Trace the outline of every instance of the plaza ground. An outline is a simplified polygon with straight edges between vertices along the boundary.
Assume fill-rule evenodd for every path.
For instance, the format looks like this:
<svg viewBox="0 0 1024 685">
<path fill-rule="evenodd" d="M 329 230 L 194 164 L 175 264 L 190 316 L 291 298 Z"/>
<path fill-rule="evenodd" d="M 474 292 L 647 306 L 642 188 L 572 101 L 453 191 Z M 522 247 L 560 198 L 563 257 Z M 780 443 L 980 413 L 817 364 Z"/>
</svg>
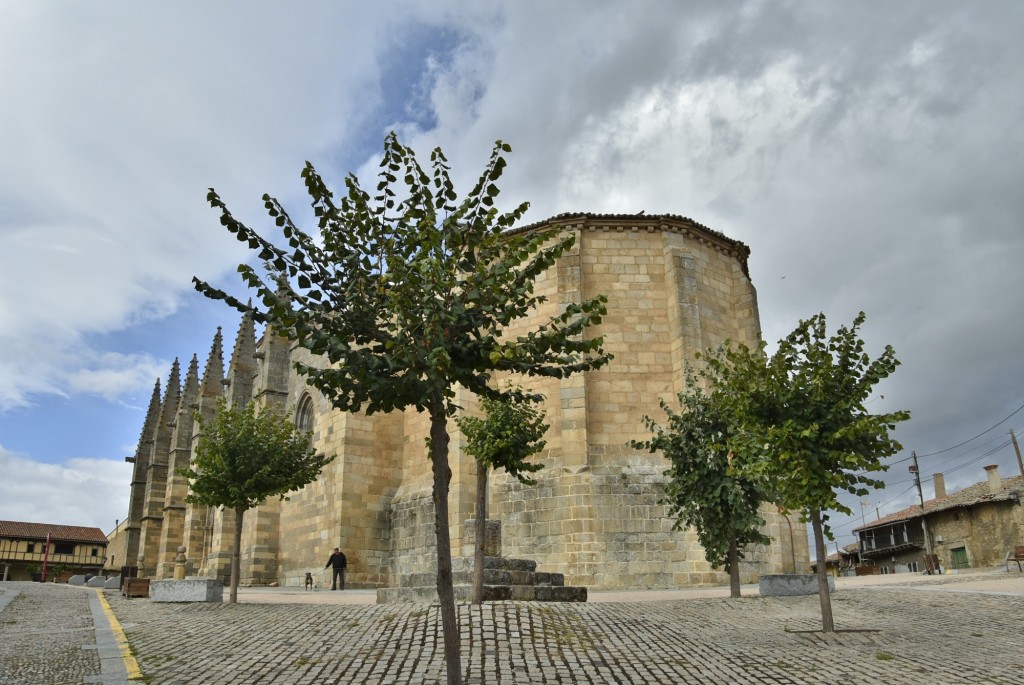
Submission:
<svg viewBox="0 0 1024 685">
<path fill-rule="evenodd" d="M 893 575 L 838 579 L 833 603 L 837 633 L 821 634 L 818 597 L 756 597 L 756 587 L 744 586 L 744 598 L 730 600 L 725 587 L 665 591 L 593 593 L 586 604 L 499 603 L 459 607 L 466 683 L 751 683 L 792 684 L 880 682 L 890 684 L 1024 683 L 1024 574 L 999 568 L 952 576 Z M 330 591 L 281 588 L 241 588 L 238 604 L 164 604 L 78 587 L 24 583 L 0 583 L 0 685 L 124 684 L 132 674 L 153 685 L 240 685 L 245 684 L 320 685 L 358 683 L 444 683 L 439 614 L 435 605 L 375 605 L 375 592 L 363 590 Z M 126 668 L 121 650 L 141 671 Z M 131 647 L 119 644 L 120 629 Z"/>
</svg>

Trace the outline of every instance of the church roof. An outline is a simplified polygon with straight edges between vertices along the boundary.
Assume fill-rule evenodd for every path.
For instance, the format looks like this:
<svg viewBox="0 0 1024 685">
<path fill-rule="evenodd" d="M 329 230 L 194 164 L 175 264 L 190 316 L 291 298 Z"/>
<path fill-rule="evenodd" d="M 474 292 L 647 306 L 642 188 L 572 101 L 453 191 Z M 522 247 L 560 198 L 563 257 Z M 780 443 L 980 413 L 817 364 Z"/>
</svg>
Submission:
<svg viewBox="0 0 1024 685">
<path fill-rule="evenodd" d="M 656 229 L 692 235 L 698 239 L 714 246 L 721 251 L 731 254 L 739 259 L 746 274 L 750 248 L 742 242 L 729 237 L 687 217 L 673 214 L 647 214 L 642 211 L 635 214 L 608 214 L 581 212 L 568 212 L 559 214 L 544 220 L 512 229 L 511 233 L 520 233 L 555 224 L 565 224 L 582 223 L 585 227 L 607 229 L 623 228 L 652 230 Z"/>
<path fill-rule="evenodd" d="M 107 544 L 107 537 L 99 528 L 40 523 L 8 521 L 0 521 L 0 537 L 36 540 L 45 540 L 49 533 L 51 541 L 81 542 L 103 544 Z"/>
</svg>

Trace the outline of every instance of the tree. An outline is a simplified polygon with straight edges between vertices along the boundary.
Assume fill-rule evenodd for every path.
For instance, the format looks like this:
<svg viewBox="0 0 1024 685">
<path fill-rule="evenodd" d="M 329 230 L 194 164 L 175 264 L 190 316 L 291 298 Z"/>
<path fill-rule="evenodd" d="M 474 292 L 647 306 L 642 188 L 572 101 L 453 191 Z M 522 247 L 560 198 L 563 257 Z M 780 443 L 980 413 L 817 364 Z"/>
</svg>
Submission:
<svg viewBox="0 0 1024 685">
<path fill-rule="evenodd" d="M 309 162 L 302 173 L 318 225 L 318 239 L 299 229 L 279 201 L 264 194 L 264 205 L 289 247 L 279 247 L 236 219 L 212 188 L 207 199 L 221 214 L 220 223 L 259 255 L 266 278 L 246 263 L 238 267 L 244 281 L 259 297 L 254 307 L 198 279 L 193 279 L 198 292 L 226 302 L 321 357 L 324 364 L 295 366 L 339 410 L 371 413 L 411 408 L 428 413 L 438 567 L 437 586 L 441 609 L 448 683 L 460 682 L 459 634 L 454 602 L 448 520 L 449 465 L 447 421 L 455 414 L 455 384 L 483 397 L 525 397 L 522 393 L 494 390 L 487 385 L 495 371 L 557 377 L 598 368 L 609 361 L 600 337 L 589 339 L 583 334 L 605 314 L 605 297 L 564 305 L 560 313 L 535 329 L 513 337 L 508 326 L 531 312 L 545 298 L 534 293 L 533 282 L 573 244 L 574 238 L 552 229 L 523 232 L 509 231 L 528 208 L 526 202 L 509 212 L 499 213 L 494 203 L 509 146 L 498 140 L 480 179 L 460 203 L 450 178 L 448 162 L 440 149 L 432 151 L 430 176 L 421 168 L 412 150 L 400 144 L 393 132 L 386 139 L 375 195 L 364 190 L 352 174 L 345 179 L 346 194 L 338 201 Z"/>
<path fill-rule="evenodd" d="M 765 490 L 760 481 L 743 472 L 741 464 L 753 455 L 731 451 L 727 442 L 737 428 L 731 423 L 731 415 L 723 405 L 729 390 L 714 367 L 704 367 L 699 372 L 688 369 L 685 390 L 677 396 L 682 411 L 677 413 L 663 400 L 659 403 L 668 416 L 668 427 L 664 428 L 648 417 L 644 416 L 644 425 L 655 436 L 645 441 L 631 441 L 633 447 L 663 454 L 671 465 L 665 473 L 669 478 L 663 503 L 668 504 L 670 516 L 675 518 L 674 529 L 693 527 L 705 552 L 705 557 L 712 566 L 725 568 L 730 576 L 730 596 L 740 598 L 739 561 L 742 557 L 742 548 L 749 544 L 767 544 L 771 541 L 760 529 L 765 523 L 758 510 L 761 503 L 766 500 Z M 722 358 L 720 353 L 709 358 Z"/>
<path fill-rule="evenodd" d="M 889 436 L 896 423 L 910 418 L 909 411 L 871 414 L 864 407 L 875 385 L 893 372 L 899 363 L 891 345 L 872 361 L 857 333 L 866 318 L 862 311 L 850 327 L 841 326 L 833 337 L 827 337 L 825 314 L 818 314 L 800 323 L 768 360 L 760 350 L 737 349 L 719 364 L 719 370 L 736 381 L 729 411 L 744 424 L 729 442 L 735 452 L 760 452 L 762 458 L 749 462 L 746 468 L 752 476 L 774 486 L 770 497 L 786 512 L 801 512 L 803 520 L 811 522 L 815 542 L 823 631 L 832 632 L 834 628 L 826 570 L 825 534 L 831 539 L 824 510 L 853 514 L 837 497 L 841 490 L 862 497 L 872 488 L 884 487 L 884 483 L 868 475 L 888 468 L 881 460 L 902 450 L 901 444 Z"/>
<path fill-rule="evenodd" d="M 483 600 L 483 584 L 487 511 L 488 474 L 491 469 L 503 468 L 520 482 L 527 485 L 537 484 L 527 474 L 539 471 L 544 465 L 525 461 L 531 456 L 540 452 L 546 444 L 542 438 L 548 427 L 544 422 L 545 413 L 534 408 L 528 401 L 517 400 L 513 397 L 498 399 L 483 397 L 482 402 L 485 415 L 483 419 L 471 416 L 456 417 L 456 422 L 467 439 L 465 451 L 477 461 L 476 509 L 473 588 L 471 602 L 480 605 Z"/>
<path fill-rule="evenodd" d="M 275 495 L 284 499 L 286 494 L 300 488 L 316 479 L 324 465 L 333 459 L 315 453 L 308 434 L 297 430 L 287 418 L 267 409 L 258 411 L 253 401 L 242 407 L 231 407 L 222 399 L 213 418 L 205 422 L 197 415 L 200 426 L 199 440 L 191 468 L 178 469 L 178 473 L 190 479 L 190 494 L 185 498 L 188 503 L 229 508 L 236 514 L 231 569 L 229 603 L 236 603 L 240 569 L 240 548 L 244 513 Z"/>
</svg>

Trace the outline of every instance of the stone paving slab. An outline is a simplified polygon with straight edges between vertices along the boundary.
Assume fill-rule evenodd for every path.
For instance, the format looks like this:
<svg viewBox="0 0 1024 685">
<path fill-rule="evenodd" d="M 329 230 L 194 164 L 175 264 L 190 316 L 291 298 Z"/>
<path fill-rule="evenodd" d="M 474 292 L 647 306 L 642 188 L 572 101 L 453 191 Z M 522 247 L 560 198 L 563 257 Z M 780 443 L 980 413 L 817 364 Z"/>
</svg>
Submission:
<svg viewBox="0 0 1024 685">
<path fill-rule="evenodd" d="M 459 605 L 466 683 L 617 683 L 633 685 L 663 683 L 765 683 L 782 685 L 864 683 L 952 685 L 961 683 L 1020 684 L 1024 679 L 1024 595 L 969 592 L 922 592 L 897 585 L 840 588 L 833 597 L 837 634 L 821 634 L 818 597 L 756 597 L 575 604 L 504 602 L 475 607 Z M 155 685 L 237 685 L 256 683 L 295 685 L 366 683 L 420 684 L 444 682 L 439 614 L 436 605 L 306 604 L 168 605 L 107 594 L 148 681 Z M 1020 581 L 1006 577 L 985 581 L 997 587 Z"/>
</svg>

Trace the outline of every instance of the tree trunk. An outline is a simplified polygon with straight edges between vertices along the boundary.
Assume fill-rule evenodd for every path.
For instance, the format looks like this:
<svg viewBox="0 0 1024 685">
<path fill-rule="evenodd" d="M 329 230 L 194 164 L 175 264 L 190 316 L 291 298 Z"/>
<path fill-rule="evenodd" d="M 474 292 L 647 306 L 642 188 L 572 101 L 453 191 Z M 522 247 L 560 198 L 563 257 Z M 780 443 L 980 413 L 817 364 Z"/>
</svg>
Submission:
<svg viewBox="0 0 1024 685">
<path fill-rule="evenodd" d="M 471 603 L 477 605 L 482 604 L 483 598 L 484 575 L 487 510 L 488 478 L 489 467 L 477 462 L 475 542 L 474 555 L 474 567 L 472 596 Z"/>
<path fill-rule="evenodd" d="M 443 408 L 443 401 L 438 402 L 442 405 L 430 408 L 431 422 L 430 435 L 433 476 L 433 499 L 435 511 L 435 527 L 437 562 L 437 589 L 441 612 L 445 659 L 448 685 L 461 685 L 460 636 L 454 598 L 451 551 L 449 529 L 448 497 L 451 472 L 448 463 L 448 453 L 449 437 L 447 431 L 447 417 Z"/>
<path fill-rule="evenodd" d="M 235 519 L 234 542 L 232 556 L 230 582 L 229 603 L 237 603 L 237 591 L 240 575 L 240 550 L 242 533 L 243 519 L 245 509 L 239 508 L 235 508 Z"/>
<path fill-rule="evenodd" d="M 738 545 L 734 536 L 730 541 L 728 553 L 728 558 L 730 578 L 730 598 L 741 598 Z"/>
<path fill-rule="evenodd" d="M 823 632 L 830 633 L 834 632 L 834 626 L 828 582 L 827 567 L 827 552 L 824 541 L 820 510 L 812 510 L 811 515 L 811 520 L 814 537 L 820 603 L 821 607 Z"/>
</svg>

